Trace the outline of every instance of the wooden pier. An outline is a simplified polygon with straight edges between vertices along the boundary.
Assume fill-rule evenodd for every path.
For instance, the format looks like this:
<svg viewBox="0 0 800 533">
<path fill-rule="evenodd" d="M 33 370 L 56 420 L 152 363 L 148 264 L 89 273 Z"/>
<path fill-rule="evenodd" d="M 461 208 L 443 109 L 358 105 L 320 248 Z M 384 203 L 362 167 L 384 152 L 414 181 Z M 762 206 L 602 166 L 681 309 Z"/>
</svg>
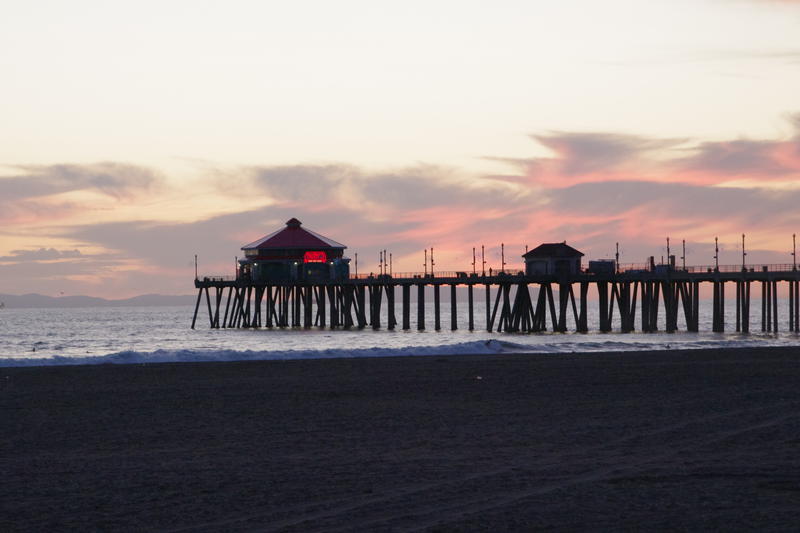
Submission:
<svg viewBox="0 0 800 533">
<path fill-rule="evenodd" d="M 476 329 L 475 303 L 476 291 L 484 291 L 485 317 L 482 327 L 488 332 L 567 332 L 569 321 L 576 332 L 587 332 L 592 329 L 610 333 L 616 323 L 620 332 L 656 332 L 662 321 L 666 332 L 678 331 L 680 315 L 687 331 L 700 331 L 700 284 L 711 284 L 712 305 L 712 332 L 722 332 L 735 327 L 735 332 L 751 332 L 751 297 L 753 284 L 760 285 L 761 305 L 760 332 L 777 332 L 779 328 L 778 303 L 778 283 L 788 283 L 789 307 L 787 330 L 800 332 L 800 272 L 792 265 L 760 265 L 752 267 L 692 267 L 681 269 L 632 270 L 605 274 L 582 273 L 566 276 L 530 276 L 501 272 L 490 276 L 452 272 L 425 274 L 352 276 L 345 280 L 314 282 L 254 283 L 245 278 L 205 277 L 194 280 L 198 293 L 192 323 L 194 329 L 203 298 L 206 304 L 210 328 L 383 328 L 408 330 L 412 328 L 412 290 L 416 295 L 415 329 L 427 329 L 425 308 L 426 288 L 433 288 L 433 329 L 441 330 L 441 292 L 449 287 L 450 329 Z M 725 314 L 726 287 L 735 286 L 735 324 L 726 325 Z M 591 303 L 598 306 L 597 324 L 589 324 L 590 291 L 598 295 Z M 458 303 L 467 305 L 467 325 L 459 324 Z M 466 288 L 466 302 L 458 302 L 458 287 Z"/>
</svg>

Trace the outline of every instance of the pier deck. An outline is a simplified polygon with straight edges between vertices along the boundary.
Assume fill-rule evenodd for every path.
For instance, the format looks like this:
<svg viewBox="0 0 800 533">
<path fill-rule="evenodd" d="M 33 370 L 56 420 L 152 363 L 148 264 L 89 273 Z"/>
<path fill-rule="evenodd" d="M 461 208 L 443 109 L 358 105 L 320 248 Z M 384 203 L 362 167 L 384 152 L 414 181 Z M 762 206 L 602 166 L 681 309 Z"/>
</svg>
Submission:
<svg viewBox="0 0 800 533">
<path fill-rule="evenodd" d="M 735 285 L 736 312 L 735 332 L 750 333 L 751 284 L 758 283 L 761 295 L 761 332 L 778 332 L 778 283 L 788 283 L 789 304 L 788 331 L 800 332 L 800 273 L 793 264 L 739 266 L 633 269 L 607 274 L 584 272 L 561 276 L 528 276 L 521 273 L 501 272 L 485 275 L 478 273 L 454 272 L 352 275 L 349 279 L 275 282 L 255 282 L 243 277 L 207 276 L 194 279 L 198 294 L 192 322 L 194 329 L 204 293 L 210 328 L 285 328 L 290 327 L 381 328 L 385 316 L 387 329 L 411 329 L 412 290 L 416 297 L 416 330 L 426 330 L 425 304 L 427 287 L 432 287 L 434 307 L 434 329 L 441 329 L 441 289 L 449 287 L 450 329 L 457 329 L 458 288 L 466 287 L 467 329 L 475 330 L 475 290 L 484 291 L 485 313 L 482 326 L 488 331 L 521 332 L 568 331 L 568 316 L 575 332 L 589 332 L 588 310 L 590 287 L 596 292 L 597 323 L 591 326 L 602 332 L 610 332 L 616 316 L 619 332 L 632 332 L 638 328 L 644 332 L 658 331 L 660 312 L 664 313 L 665 330 L 670 333 L 678 329 L 680 314 L 688 331 L 699 331 L 700 285 L 712 284 L 712 331 L 725 332 L 725 307 L 726 285 Z"/>
</svg>

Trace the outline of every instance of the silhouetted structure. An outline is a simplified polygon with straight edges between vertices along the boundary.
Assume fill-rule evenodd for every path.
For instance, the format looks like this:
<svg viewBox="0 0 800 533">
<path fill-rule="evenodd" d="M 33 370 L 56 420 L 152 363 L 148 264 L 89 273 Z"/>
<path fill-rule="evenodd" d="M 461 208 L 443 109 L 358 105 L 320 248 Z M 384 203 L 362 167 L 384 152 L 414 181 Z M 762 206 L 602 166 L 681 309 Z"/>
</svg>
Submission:
<svg viewBox="0 0 800 533">
<path fill-rule="evenodd" d="M 475 329 L 474 288 L 485 288 L 485 327 L 488 331 L 525 332 L 553 331 L 566 332 L 570 326 L 577 332 L 588 332 L 589 287 L 596 287 L 599 331 L 633 332 L 639 322 L 640 332 L 677 331 L 680 317 L 687 331 L 700 331 L 700 284 L 712 284 L 712 331 L 725 332 L 725 284 L 736 284 L 736 332 L 750 332 L 751 284 L 761 284 L 761 331 L 778 332 L 778 282 L 789 282 L 789 331 L 800 332 L 800 275 L 795 264 L 776 265 L 677 267 L 672 257 L 666 265 L 656 265 L 652 258 L 648 264 L 623 266 L 609 261 L 609 266 L 585 270 L 580 268 L 582 253 L 562 243 L 547 243 L 523 256 L 532 263 L 525 273 L 510 274 L 502 270 L 491 276 L 458 272 L 388 274 L 349 276 L 343 245 L 302 228 L 299 221 L 291 219 L 286 228 L 244 247 L 247 256 L 237 277 L 206 277 L 194 279 L 198 294 L 192 324 L 194 328 L 203 293 L 207 304 L 210 328 L 291 327 L 380 328 L 384 316 L 389 329 L 411 329 L 411 289 L 416 293 L 416 328 L 426 329 L 426 286 L 433 289 L 434 329 L 441 329 L 441 287 L 450 289 L 450 329 L 458 329 L 457 286 L 467 288 L 468 330 Z M 400 291 L 401 318 L 398 322 L 395 305 L 398 287 Z M 325 262 L 319 261 L 314 252 L 325 252 Z M 214 306 L 210 290 L 215 289 Z"/>
<path fill-rule="evenodd" d="M 575 275 L 581 271 L 581 259 L 585 254 L 568 245 L 564 242 L 560 243 L 544 243 L 526 253 L 522 256 L 525 262 L 525 273 L 530 276 L 539 275 Z"/>
<path fill-rule="evenodd" d="M 340 280 L 349 278 L 349 259 L 342 256 L 346 246 L 314 232 L 301 227 L 302 223 L 295 217 L 286 222 L 285 227 L 242 247 L 245 257 L 239 261 L 240 277 L 256 283 L 295 281 L 309 281 Z"/>
</svg>

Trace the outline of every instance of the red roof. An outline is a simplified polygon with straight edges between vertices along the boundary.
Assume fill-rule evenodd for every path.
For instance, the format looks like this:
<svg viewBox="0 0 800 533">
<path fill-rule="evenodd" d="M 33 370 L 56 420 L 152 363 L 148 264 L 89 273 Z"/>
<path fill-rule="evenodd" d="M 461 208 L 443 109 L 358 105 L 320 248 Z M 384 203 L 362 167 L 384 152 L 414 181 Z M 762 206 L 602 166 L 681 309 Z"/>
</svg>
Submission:
<svg viewBox="0 0 800 533">
<path fill-rule="evenodd" d="M 255 249 L 316 249 L 335 248 L 344 249 L 346 246 L 309 230 L 301 228 L 301 222 L 295 218 L 293 218 L 286 222 L 286 227 L 272 233 L 242 247 L 242 250 Z"/>
</svg>

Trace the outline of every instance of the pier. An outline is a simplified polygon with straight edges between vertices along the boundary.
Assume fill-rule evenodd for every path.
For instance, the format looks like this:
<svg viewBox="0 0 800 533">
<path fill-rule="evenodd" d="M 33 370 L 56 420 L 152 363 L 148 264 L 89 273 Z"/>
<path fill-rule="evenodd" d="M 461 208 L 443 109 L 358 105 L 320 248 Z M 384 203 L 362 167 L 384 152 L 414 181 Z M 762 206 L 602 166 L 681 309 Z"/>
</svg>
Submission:
<svg viewBox="0 0 800 533">
<path fill-rule="evenodd" d="M 687 331 L 700 331 L 701 284 L 710 285 L 712 298 L 701 303 L 712 307 L 712 332 L 734 331 L 748 334 L 752 329 L 751 295 L 760 295 L 760 320 L 756 326 L 763 332 L 800 331 L 800 274 L 795 265 L 710 266 L 677 268 L 672 265 L 651 265 L 640 268 L 615 267 L 615 272 L 598 273 L 586 270 L 556 275 L 529 275 L 522 272 L 497 272 L 492 274 L 453 272 L 359 275 L 350 274 L 344 279 L 321 280 L 255 281 L 245 275 L 196 277 L 194 286 L 198 291 L 192 323 L 194 329 L 201 306 L 206 307 L 210 328 L 283 328 L 382 329 L 442 329 L 442 291 L 449 291 L 450 323 L 445 326 L 452 330 L 461 328 L 514 333 L 589 331 L 611 332 L 615 323 L 619 332 L 656 332 L 662 322 L 666 332 L 678 331 L 680 316 Z M 778 315 L 778 289 L 780 283 L 788 283 L 789 313 L 782 324 Z M 428 287 L 432 289 L 433 307 L 433 324 L 426 323 L 425 306 Z M 735 320 L 726 325 L 725 298 L 735 297 Z M 467 324 L 458 324 L 458 305 L 467 305 Z M 476 298 L 484 298 L 485 316 L 476 317 Z M 596 323 L 589 323 L 588 306 L 597 305 Z M 459 301 L 459 287 L 467 296 Z"/>
</svg>

